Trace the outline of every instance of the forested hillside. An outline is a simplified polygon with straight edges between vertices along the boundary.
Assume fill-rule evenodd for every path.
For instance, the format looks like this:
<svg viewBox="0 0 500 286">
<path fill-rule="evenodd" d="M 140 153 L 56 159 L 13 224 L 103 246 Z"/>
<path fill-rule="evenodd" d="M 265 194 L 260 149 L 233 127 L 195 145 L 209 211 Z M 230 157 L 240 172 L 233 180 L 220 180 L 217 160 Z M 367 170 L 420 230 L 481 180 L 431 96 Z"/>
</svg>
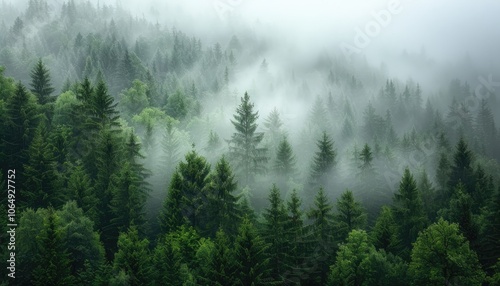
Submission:
<svg viewBox="0 0 500 286">
<path fill-rule="evenodd" d="M 131 14 L 124 6 L 70 0 L 62 3 L 30 0 L 27 7 L 1 2 L 0 11 L 0 184 L 3 188 L 1 226 L 2 285 L 500 285 L 500 142 L 498 89 L 452 73 L 438 85 L 390 75 L 385 66 L 375 67 L 361 57 L 348 60 L 342 54 L 326 52 L 314 55 L 315 60 L 301 65 L 291 59 L 286 67 L 268 52 L 270 43 L 256 33 L 238 33 L 203 41 L 200 36 L 183 32 L 182 27 L 170 26 Z M 422 67 L 438 65 L 416 59 Z M 411 61 L 411 55 L 405 54 L 400 61 Z M 436 68 L 448 72 L 449 65 Z M 15 275 L 11 269 L 14 256 Z"/>
</svg>

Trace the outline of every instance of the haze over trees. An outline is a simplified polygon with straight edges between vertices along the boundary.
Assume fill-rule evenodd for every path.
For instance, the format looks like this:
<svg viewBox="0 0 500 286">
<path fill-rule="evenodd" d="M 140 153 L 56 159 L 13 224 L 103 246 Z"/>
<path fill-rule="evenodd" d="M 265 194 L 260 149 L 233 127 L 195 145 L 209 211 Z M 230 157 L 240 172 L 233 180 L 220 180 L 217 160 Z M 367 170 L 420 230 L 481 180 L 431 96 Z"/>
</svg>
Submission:
<svg viewBox="0 0 500 286">
<path fill-rule="evenodd" d="M 451 65 L 431 58 L 425 53 L 402 52 L 401 62 L 411 64 L 410 77 L 392 61 L 378 65 L 360 57 L 349 58 L 329 49 L 319 52 L 307 43 L 308 56 L 301 56 L 301 45 L 292 48 L 280 33 L 267 26 L 247 26 L 236 17 L 223 24 L 234 27 L 229 35 L 220 36 L 216 22 L 210 28 L 215 34 L 203 33 L 180 21 L 178 27 L 130 12 L 133 3 L 111 5 L 91 2 L 31 0 L 23 4 L 0 3 L 0 185 L 5 191 L 12 183 L 7 175 L 15 168 L 16 244 L 16 282 L 20 285 L 472 285 L 498 285 L 500 277 L 500 143 L 498 91 L 468 73 L 484 68 L 469 58 Z M 13 200 L 3 195 L 0 241 L 8 241 L 7 207 Z M 150 13 L 165 18 L 184 12 L 172 8 L 159 15 L 158 8 L 153 6 Z M 420 80 L 426 71 L 447 74 L 431 80 Z M 1 285 L 9 285 L 8 268 L 2 267 Z M 0 256 L 6 262 L 11 251 L 2 246 Z M 477 90 L 488 93 L 478 99 Z M 331 36 L 317 31 L 324 38 Z"/>
</svg>

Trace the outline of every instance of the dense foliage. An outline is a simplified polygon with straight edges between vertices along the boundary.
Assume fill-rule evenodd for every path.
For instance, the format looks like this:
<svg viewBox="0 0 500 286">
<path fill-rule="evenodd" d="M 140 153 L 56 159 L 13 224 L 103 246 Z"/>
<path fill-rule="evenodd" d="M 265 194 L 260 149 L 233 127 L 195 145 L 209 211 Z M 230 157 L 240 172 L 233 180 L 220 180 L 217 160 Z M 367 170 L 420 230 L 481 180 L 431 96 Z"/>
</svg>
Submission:
<svg viewBox="0 0 500 286">
<path fill-rule="evenodd" d="M 311 103 L 310 87 L 291 78 L 277 80 L 271 76 L 264 58 L 249 93 L 238 91 L 234 82 L 238 72 L 252 53 L 252 41 L 233 36 L 226 45 L 205 43 L 174 28 L 169 29 L 131 16 L 119 7 L 97 6 L 72 0 L 53 10 L 44 0 L 31 0 L 25 12 L 0 27 L 0 184 L 5 190 L 8 170 L 16 169 L 17 273 L 19 285 L 463 285 L 498 285 L 500 277 L 500 131 L 496 128 L 493 111 L 500 108 L 494 100 L 483 99 L 478 110 L 469 110 L 461 101 L 471 88 L 457 79 L 450 84 L 447 101 L 429 95 L 424 107 L 421 84 L 388 79 L 369 66 L 352 70 L 343 61 L 330 62 L 318 67 L 328 91 Z M 299 124 L 288 125 L 280 108 L 273 108 L 263 122 L 259 121 L 260 95 L 282 86 L 290 85 L 288 98 L 307 103 L 300 112 L 309 113 Z M 376 103 L 355 101 L 373 90 L 379 90 Z M 450 109 L 446 117 L 429 101 L 449 103 Z M 2 207 L 2 241 L 7 241 L 6 223 L 6 208 Z M 1 267 L 3 285 L 8 285 L 7 268 Z M 10 255 L 3 246 L 0 253 L 4 262 Z M 12 7 L 3 3 L 0 11 L 12 11 Z M 8 205 L 4 194 L 1 205 Z"/>
</svg>

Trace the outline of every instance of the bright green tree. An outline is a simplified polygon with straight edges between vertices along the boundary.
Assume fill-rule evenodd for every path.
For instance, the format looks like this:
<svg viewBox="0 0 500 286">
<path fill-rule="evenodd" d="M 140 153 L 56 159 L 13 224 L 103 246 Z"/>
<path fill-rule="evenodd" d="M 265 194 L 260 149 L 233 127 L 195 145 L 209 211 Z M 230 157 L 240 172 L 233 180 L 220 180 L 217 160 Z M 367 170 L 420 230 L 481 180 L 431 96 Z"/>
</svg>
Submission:
<svg viewBox="0 0 500 286">
<path fill-rule="evenodd" d="M 457 224 L 452 224 L 440 218 L 439 221 L 433 224 L 420 233 L 414 245 L 411 255 L 411 261 L 409 269 L 410 275 L 412 279 L 412 285 L 482 285 L 485 275 L 480 266 L 476 253 L 470 249 L 468 241 L 461 233 Z"/>
<path fill-rule="evenodd" d="M 128 285 L 146 285 L 152 280 L 151 261 L 151 256 L 148 247 L 150 242 L 146 239 L 140 239 L 136 227 L 132 227 L 125 233 L 121 233 L 118 240 L 118 251 L 115 255 L 113 265 L 114 271 L 119 274 L 122 270 L 128 277 Z"/>
<path fill-rule="evenodd" d="M 235 163 L 234 165 L 240 173 L 244 186 L 251 183 L 255 174 L 262 173 L 265 169 L 265 164 L 267 161 L 267 149 L 263 147 L 259 147 L 265 133 L 256 132 L 258 126 L 256 122 L 258 118 L 258 112 L 253 112 L 254 104 L 249 101 L 251 100 L 247 92 L 241 99 L 241 103 L 236 110 L 236 114 L 231 122 L 237 131 L 233 134 L 230 141 L 230 150 L 231 158 Z"/>
</svg>

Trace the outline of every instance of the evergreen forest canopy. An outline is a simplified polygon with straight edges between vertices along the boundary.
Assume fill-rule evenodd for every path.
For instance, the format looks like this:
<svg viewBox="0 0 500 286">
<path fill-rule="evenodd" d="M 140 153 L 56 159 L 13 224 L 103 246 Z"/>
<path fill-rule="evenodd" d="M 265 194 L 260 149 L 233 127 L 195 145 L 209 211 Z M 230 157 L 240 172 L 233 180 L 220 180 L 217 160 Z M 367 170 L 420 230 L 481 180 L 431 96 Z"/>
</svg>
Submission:
<svg viewBox="0 0 500 286">
<path fill-rule="evenodd" d="M 1 242 L 9 241 L 8 204 L 16 203 L 16 284 L 21 285 L 500 285 L 500 139 L 498 90 L 469 84 L 470 78 L 453 78 L 435 85 L 387 75 L 386 67 L 376 68 L 362 58 L 345 59 L 342 54 L 322 52 L 306 67 L 280 69 L 279 60 L 268 57 L 266 40 L 255 34 L 236 33 L 223 39 L 203 40 L 176 27 L 133 16 L 125 7 L 72 0 L 57 4 L 39 0 L 30 0 L 26 8 L 3 2 L 0 7 L 0 153 L 1 187 L 8 190 L 11 170 L 15 170 L 15 199 L 2 195 Z M 7 267 L 2 267 L 2 286 L 11 283 Z M 0 252 L 3 261 L 8 261 L 11 251 L 3 243 Z M 424 60 L 420 64 L 440 68 Z M 404 54 L 403 59 L 417 56 Z"/>
</svg>

